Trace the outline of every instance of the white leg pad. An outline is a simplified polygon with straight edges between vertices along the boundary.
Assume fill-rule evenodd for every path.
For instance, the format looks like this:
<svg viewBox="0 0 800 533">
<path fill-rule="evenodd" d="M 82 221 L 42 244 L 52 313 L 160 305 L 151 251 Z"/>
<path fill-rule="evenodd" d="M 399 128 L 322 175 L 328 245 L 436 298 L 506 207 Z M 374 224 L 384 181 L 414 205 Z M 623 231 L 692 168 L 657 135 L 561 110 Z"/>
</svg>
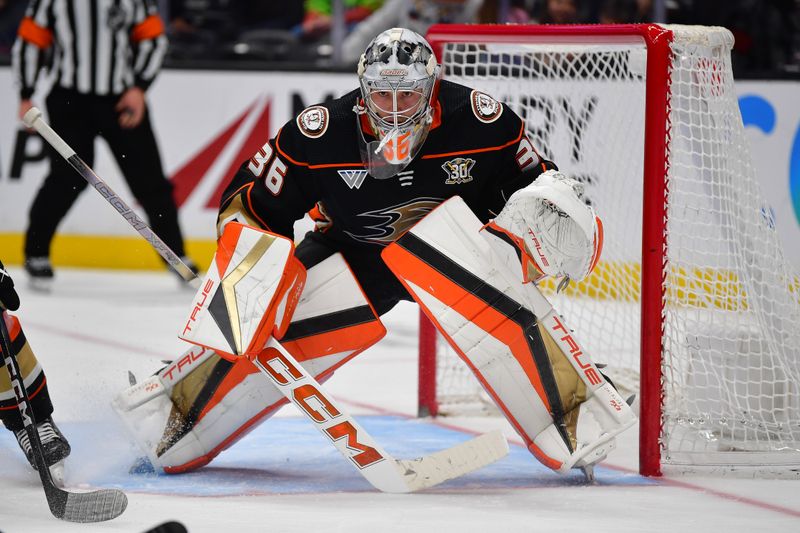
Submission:
<svg viewBox="0 0 800 533">
<path fill-rule="evenodd" d="M 514 248 L 498 236 L 482 231 L 482 224 L 459 197 L 454 197 L 439 206 L 396 242 L 386 248 L 382 257 L 459 355 L 468 365 L 534 455 L 545 465 L 559 472 L 592 464 L 602 459 L 614 446 L 614 436 L 633 425 L 636 417 L 625 402 L 604 379 L 564 322 L 534 284 L 522 282 L 520 262 Z"/>
<path fill-rule="evenodd" d="M 137 443 L 155 467 L 172 474 L 195 469 L 208 463 L 220 452 L 234 443 L 286 402 L 280 391 L 246 358 L 240 357 L 230 362 L 206 347 L 194 346 L 157 374 L 123 391 L 112 401 L 112 405 Z M 309 269 L 305 288 L 282 342 L 309 373 L 323 381 L 337 368 L 385 335 L 385 329 L 375 314 L 341 255 L 335 254 Z"/>
</svg>

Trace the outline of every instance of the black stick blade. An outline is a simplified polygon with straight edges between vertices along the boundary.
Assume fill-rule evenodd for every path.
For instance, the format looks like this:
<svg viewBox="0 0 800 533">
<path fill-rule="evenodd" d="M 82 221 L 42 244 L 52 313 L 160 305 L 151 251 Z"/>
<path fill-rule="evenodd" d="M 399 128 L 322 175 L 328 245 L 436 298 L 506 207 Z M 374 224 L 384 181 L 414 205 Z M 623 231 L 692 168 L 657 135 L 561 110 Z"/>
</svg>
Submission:
<svg viewBox="0 0 800 533">
<path fill-rule="evenodd" d="M 169 521 L 154 527 L 146 531 L 145 533 L 187 533 L 187 529 L 182 523 L 175 521 Z"/>
</svg>

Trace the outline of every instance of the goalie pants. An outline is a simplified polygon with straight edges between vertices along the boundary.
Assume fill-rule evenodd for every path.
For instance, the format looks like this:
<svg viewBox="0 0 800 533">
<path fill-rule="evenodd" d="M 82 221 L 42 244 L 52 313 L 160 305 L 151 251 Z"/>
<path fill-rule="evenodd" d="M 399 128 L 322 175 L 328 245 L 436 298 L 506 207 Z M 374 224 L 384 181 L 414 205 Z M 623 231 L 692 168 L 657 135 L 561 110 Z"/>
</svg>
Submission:
<svg viewBox="0 0 800 533">
<path fill-rule="evenodd" d="M 413 301 L 412 297 L 382 259 L 380 255 L 383 248 L 342 248 L 332 241 L 323 233 L 315 231 L 309 231 L 298 246 L 295 254 L 308 269 L 323 259 L 337 252 L 342 254 L 379 317 L 392 309 L 401 300 Z"/>
<path fill-rule="evenodd" d="M 44 420 L 53 414 L 53 406 L 49 396 L 44 372 L 28 344 L 18 319 L 12 315 L 7 315 L 6 325 L 11 336 L 11 349 L 15 355 L 22 374 L 35 419 L 39 421 Z M 8 430 L 17 431 L 24 427 L 23 423 L 17 404 L 16 396 L 12 388 L 8 371 L 4 369 L 0 373 L 0 419 Z"/>
<path fill-rule="evenodd" d="M 119 96 L 106 96 L 86 95 L 54 86 L 46 101 L 50 124 L 89 166 L 94 164 L 94 145 L 97 135 L 105 139 L 134 196 L 142 206 L 155 233 L 179 256 L 185 255 L 182 236 L 179 228 L 177 209 L 172 196 L 172 186 L 164 174 L 158 149 L 147 109 L 141 122 L 136 128 L 124 129 L 118 123 L 119 112 L 115 110 Z M 25 254 L 27 258 L 49 256 L 50 246 L 58 225 L 88 184 L 53 148 L 48 148 L 51 169 L 35 198 L 30 209 L 25 242 Z"/>
</svg>

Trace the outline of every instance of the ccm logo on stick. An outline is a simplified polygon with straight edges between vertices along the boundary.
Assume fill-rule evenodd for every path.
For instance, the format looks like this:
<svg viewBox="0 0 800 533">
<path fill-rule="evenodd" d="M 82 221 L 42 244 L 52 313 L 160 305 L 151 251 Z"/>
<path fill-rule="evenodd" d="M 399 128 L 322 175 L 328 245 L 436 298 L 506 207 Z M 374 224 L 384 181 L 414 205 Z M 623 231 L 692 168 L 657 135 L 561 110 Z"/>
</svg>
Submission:
<svg viewBox="0 0 800 533">
<path fill-rule="evenodd" d="M 585 363 L 580 360 L 580 358 L 583 354 L 577 343 L 572 337 L 558 317 L 554 315 L 553 319 L 556 325 L 551 328 L 555 331 L 561 330 L 564 334 L 560 341 L 566 342 L 570 349 L 570 354 L 584 373 L 590 383 L 594 385 L 602 384 L 602 380 L 599 376 L 595 368 L 589 363 Z"/>
<path fill-rule="evenodd" d="M 349 457 L 357 467 L 364 468 L 385 459 L 375 448 L 358 442 L 357 430 L 350 421 L 344 421 L 323 429 L 324 433 L 334 442 L 346 437 L 346 447 L 350 453 Z M 293 389 L 292 394 L 295 400 L 295 405 L 304 411 L 318 424 L 324 424 L 332 421 L 341 414 L 327 397 L 312 384 L 305 384 Z M 278 384 L 282 386 L 288 386 L 302 378 L 302 373 L 296 368 L 277 350 L 268 349 L 269 356 L 265 361 L 264 367 Z M 311 405 L 312 401 L 320 407 L 316 408 Z"/>
</svg>

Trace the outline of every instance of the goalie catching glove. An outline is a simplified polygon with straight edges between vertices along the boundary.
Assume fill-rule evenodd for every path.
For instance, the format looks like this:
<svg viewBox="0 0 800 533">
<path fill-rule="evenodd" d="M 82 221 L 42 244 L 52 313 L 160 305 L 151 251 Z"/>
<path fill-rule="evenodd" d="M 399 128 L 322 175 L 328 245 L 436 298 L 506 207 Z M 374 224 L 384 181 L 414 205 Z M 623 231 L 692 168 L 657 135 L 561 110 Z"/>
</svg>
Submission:
<svg viewBox="0 0 800 533">
<path fill-rule="evenodd" d="M 543 276 L 564 277 L 576 280 L 584 279 L 593 269 L 600 255 L 602 247 L 602 224 L 592 208 L 581 199 L 583 188 L 579 182 L 556 170 L 548 170 L 540 175 L 533 183 L 511 195 L 499 215 L 489 224 L 490 228 L 509 233 L 526 258 L 535 265 L 540 275 L 531 276 L 526 273 L 524 277 L 525 281 L 538 279 Z"/>
</svg>

